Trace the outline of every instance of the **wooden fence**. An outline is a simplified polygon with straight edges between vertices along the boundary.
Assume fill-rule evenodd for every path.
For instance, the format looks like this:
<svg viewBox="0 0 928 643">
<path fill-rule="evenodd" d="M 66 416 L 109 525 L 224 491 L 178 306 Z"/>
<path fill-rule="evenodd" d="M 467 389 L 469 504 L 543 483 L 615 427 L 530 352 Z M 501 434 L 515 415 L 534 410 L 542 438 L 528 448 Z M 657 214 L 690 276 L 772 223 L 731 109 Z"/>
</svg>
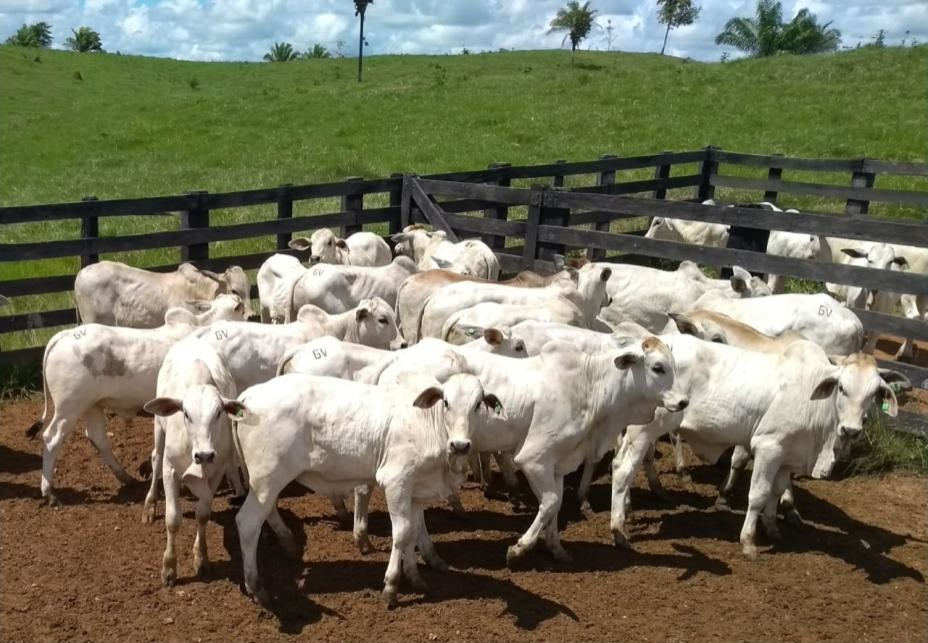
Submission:
<svg viewBox="0 0 928 643">
<path fill-rule="evenodd" d="M 552 254 L 584 249 L 593 259 L 623 260 L 630 254 L 678 261 L 686 259 L 717 266 L 740 265 L 751 270 L 915 294 L 928 294 L 928 280 L 919 275 L 805 261 L 740 250 L 694 246 L 642 238 L 643 226 L 621 234 L 608 231 L 614 221 L 659 216 L 928 247 L 928 222 L 876 219 L 867 214 L 871 203 L 881 202 L 928 208 L 928 192 L 874 188 L 878 174 L 928 177 L 928 164 L 899 163 L 871 160 L 825 160 L 733 153 L 710 147 L 702 150 L 622 158 L 609 155 L 592 161 L 525 166 L 494 164 L 482 170 L 425 176 L 399 175 L 373 180 L 354 178 L 341 182 L 222 193 L 193 192 L 176 196 L 0 208 L 0 232 L 6 224 L 73 219 L 81 220 L 80 239 L 0 245 L 0 263 L 80 256 L 82 266 L 97 261 L 102 253 L 178 246 L 180 261 L 191 261 L 202 268 L 219 269 L 235 264 L 253 270 L 275 251 L 294 253 L 286 247 L 294 231 L 338 226 L 345 235 L 371 224 L 385 224 L 390 234 L 415 221 L 427 221 L 455 238 L 460 234 L 481 235 L 499 255 L 504 272 L 527 268 L 552 269 Z M 784 193 L 842 200 L 844 214 L 785 214 L 746 208 L 721 208 L 665 199 L 669 190 L 689 189 L 696 201 L 714 197 L 717 187 L 754 191 L 759 198 L 776 202 Z M 131 216 L 179 213 L 179 230 L 112 237 L 99 237 L 99 217 Z M 74 324 L 74 309 L 26 313 L 14 307 L 15 313 L 0 317 L 0 334 Z M 12 298 L 72 290 L 74 274 L 0 281 L 0 293 Z M 928 323 L 860 310 L 861 319 L 869 330 L 928 340 Z M 210 243 L 276 234 L 276 250 L 240 256 L 210 258 Z M 276 218 L 264 221 L 210 227 L 211 210 L 275 204 Z M 341 198 L 341 211 L 313 216 L 294 216 L 294 203 L 333 196 Z M 848 186 L 783 180 L 785 171 L 847 173 Z M 0 352 L 0 367 L 39 364 L 42 346 Z M 719 170 L 742 166 L 767 168 L 766 180 L 726 175 Z M 928 379 L 928 369 L 893 363 L 918 384 Z M 622 172 L 653 168 L 653 179 L 622 180 Z M 365 196 L 388 194 L 385 207 L 365 207 Z M 593 175 L 584 185 L 565 188 L 566 177 Z M 513 181 L 533 182 L 530 188 L 512 188 Z M 696 170 L 679 173 L 682 165 Z M 175 264 L 152 268 L 170 270 Z"/>
</svg>

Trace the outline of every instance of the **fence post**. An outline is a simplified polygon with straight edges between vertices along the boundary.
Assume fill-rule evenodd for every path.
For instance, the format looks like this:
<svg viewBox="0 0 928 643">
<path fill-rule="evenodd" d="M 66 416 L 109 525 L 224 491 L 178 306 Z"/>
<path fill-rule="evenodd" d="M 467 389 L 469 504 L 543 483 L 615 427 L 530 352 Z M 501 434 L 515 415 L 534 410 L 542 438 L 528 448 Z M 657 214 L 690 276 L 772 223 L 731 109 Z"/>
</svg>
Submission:
<svg viewBox="0 0 928 643">
<path fill-rule="evenodd" d="M 670 177 L 672 165 L 668 164 L 662 164 L 655 167 L 654 179 L 659 180 L 666 179 Z M 657 199 L 666 199 L 667 188 L 663 187 L 659 187 L 653 191 L 652 198 Z M 664 150 L 661 154 L 668 155 L 672 154 L 672 152 Z"/>
<path fill-rule="evenodd" d="M 397 213 L 391 216 L 388 226 L 388 234 L 391 235 L 402 231 L 401 211 L 403 190 L 402 189 L 402 173 L 392 173 L 390 178 L 399 180 L 398 186 L 389 192 L 389 207 L 398 209 Z"/>
<path fill-rule="evenodd" d="M 292 183 L 285 183 L 278 186 L 277 217 L 278 221 L 292 219 L 293 213 L 293 201 L 291 191 Z M 292 232 L 278 232 L 277 237 L 277 250 L 286 250 L 292 238 Z"/>
<path fill-rule="evenodd" d="M 81 239 L 91 239 L 99 237 L 98 217 L 95 215 L 89 215 L 81 217 L 81 229 L 80 231 Z M 82 268 L 99 261 L 99 256 L 96 252 L 80 256 L 80 264 Z M 89 202 L 98 200 L 96 196 L 86 196 L 82 198 L 82 202 Z"/>
<path fill-rule="evenodd" d="M 874 172 L 866 172 L 862 169 L 865 165 L 866 159 L 861 159 L 860 164 L 861 169 L 853 172 L 851 183 L 851 187 L 860 188 L 872 188 L 874 184 L 875 176 Z M 869 210 L 869 200 L 847 199 L 845 211 L 847 216 L 853 217 L 867 215 Z"/>
<path fill-rule="evenodd" d="M 511 163 L 501 162 L 495 162 L 488 165 L 488 169 L 494 170 L 498 170 L 499 177 L 494 184 L 503 187 L 511 187 L 511 177 L 508 170 L 511 166 Z M 507 220 L 509 209 L 507 205 L 502 205 L 484 210 L 484 217 L 500 220 Z M 505 248 L 505 235 L 482 235 L 482 240 L 492 249 L 497 250 Z"/>
<path fill-rule="evenodd" d="M 343 195 L 341 201 L 341 210 L 344 212 L 351 212 L 354 216 L 354 222 L 343 224 L 340 228 L 340 234 L 341 238 L 346 238 L 352 234 L 362 230 L 362 226 L 359 221 L 359 217 L 363 209 L 363 193 L 350 193 L 352 194 Z M 363 177 L 356 176 L 346 177 L 346 182 L 358 182 L 363 180 Z"/>
<path fill-rule="evenodd" d="M 565 174 L 553 174 L 552 186 L 556 188 L 563 187 L 565 182 Z M 559 159 L 554 161 L 555 164 L 566 164 L 566 159 Z"/>
<path fill-rule="evenodd" d="M 718 173 L 719 163 L 715 157 L 715 153 L 720 149 L 713 146 L 707 146 L 705 149 L 705 157 L 701 164 L 701 180 L 696 195 L 699 201 L 702 202 L 708 199 L 713 199 L 715 194 L 715 186 L 711 184 L 712 178 Z"/>
<path fill-rule="evenodd" d="M 418 176 L 412 173 L 405 173 L 403 176 L 403 183 L 400 200 L 400 225 L 402 230 L 413 223 L 413 206 L 411 192 L 409 186 L 409 179 Z"/>
<path fill-rule="evenodd" d="M 600 172 L 597 178 L 597 186 L 611 186 L 615 184 L 616 180 L 616 173 L 614 169 Z M 591 261 L 597 261 L 602 260 L 605 256 L 605 252 L 601 249 L 590 246 L 586 250 L 587 258 Z M 593 230 L 597 231 L 609 232 L 611 221 L 594 222 Z M 608 154 L 600 155 L 600 160 L 608 160 L 618 158 L 616 155 Z M 611 194 L 608 188 L 600 193 L 604 194 Z"/>
<path fill-rule="evenodd" d="M 535 260 L 537 256 L 539 224 L 541 219 L 541 212 L 544 200 L 544 196 L 548 186 L 534 184 L 530 189 L 528 212 L 526 222 L 526 229 L 524 241 L 522 264 L 522 270 L 534 270 L 535 266 Z"/>
<path fill-rule="evenodd" d="M 539 223 L 542 225 L 557 226 L 567 228 L 570 211 L 569 208 L 556 208 L 543 205 L 539 217 Z M 550 261 L 553 261 L 553 255 L 556 254 L 566 255 L 566 246 L 563 244 L 559 244 L 547 242 L 537 242 L 538 250 L 536 257 Z"/>
<path fill-rule="evenodd" d="M 205 204 L 206 191 L 190 191 L 186 193 L 196 202 L 192 208 L 181 213 L 180 226 L 181 230 L 189 230 L 209 228 L 209 210 Z M 208 242 L 192 243 L 186 243 L 180 247 L 180 262 L 200 261 L 209 259 L 209 247 Z"/>
<path fill-rule="evenodd" d="M 768 171 L 768 180 L 781 180 L 783 169 L 774 164 L 772 164 Z M 778 196 L 778 190 L 767 189 L 764 194 L 764 201 L 776 204 Z M 782 157 L 782 154 L 773 154 L 774 157 Z"/>
</svg>

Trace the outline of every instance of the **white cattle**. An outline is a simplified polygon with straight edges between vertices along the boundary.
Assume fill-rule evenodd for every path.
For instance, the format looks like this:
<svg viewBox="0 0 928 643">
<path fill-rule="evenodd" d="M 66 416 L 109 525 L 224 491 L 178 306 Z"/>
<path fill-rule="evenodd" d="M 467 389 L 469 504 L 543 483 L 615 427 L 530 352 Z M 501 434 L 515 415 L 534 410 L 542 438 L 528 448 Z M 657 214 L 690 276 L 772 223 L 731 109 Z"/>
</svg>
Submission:
<svg viewBox="0 0 928 643">
<path fill-rule="evenodd" d="M 244 304 L 246 318 L 251 316 L 249 279 L 239 266 L 231 266 L 222 273 L 201 270 L 188 263 L 181 264 L 173 273 L 159 273 L 132 267 L 119 262 L 101 261 L 81 269 L 75 279 L 75 298 L 80 321 L 84 323 L 96 323 L 134 328 L 153 328 L 161 325 L 169 308 L 184 308 L 193 312 L 202 312 L 203 308 L 195 306 L 197 302 L 214 300 L 219 294 L 230 294 L 238 296 Z"/>
<path fill-rule="evenodd" d="M 292 281 L 287 314 L 292 315 L 306 304 L 312 304 L 329 313 L 341 313 L 357 306 L 361 300 L 378 297 L 386 301 L 391 308 L 396 305 L 397 292 L 406 278 L 418 271 L 411 259 L 401 256 L 395 258 L 392 263 L 385 266 L 350 266 L 331 264 L 316 264 L 305 271 Z"/>
<path fill-rule="evenodd" d="M 324 263 L 361 266 L 380 266 L 389 264 L 392 260 L 392 254 L 389 246 L 383 238 L 371 232 L 357 232 L 344 239 L 339 238 L 327 227 L 315 231 L 308 240 L 306 237 L 296 237 L 289 242 L 289 247 L 301 251 L 310 251 L 309 264 Z"/>
<path fill-rule="evenodd" d="M 390 608 L 396 605 L 398 584 L 403 573 L 416 590 L 425 590 L 417 568 L 416 545 L 427 562 L 438 568 L 444 568 L 424 527 L 424 505 L 447 496 L 461 485 L 475 425 L 484 424 L 489 417 L 506 417 L 497 397 L 486 393 L 476 377 L 456 374 L 443 384 L 423 376 L 389 386 L 374 386 L 342 380 L 291 373 L 244 391 L 238 399 L 247 409 L 236 427 L 237 444 L 249 476 L 250 492 L 236 519 L 241 545 L 246 589 L 260 604 L 269 605 L 269 596 L 261 585 L 256 562 L 256 551 L 262 524 L 273 515 L 277 496 L 293 480 L 327 495 L 343 495 L 358 486 L 377 484 L 384 489 L 392 526 L 393 543 L 382 595 Z M 292 534 L 281 521 L 269 521 L 283 543 L 293 543 Z"/>
<path fill-rule="evenodd" d="M 558 298 L 547 302 L 542 306 L 536 305 L 519 305 L 491 302 L 485 302 L 457 311 L 447 318 L 441 332 L 441 339 L 453 344 L 461 344 L 472 340 L 476 329 L 499 327 L 511 327 L 523 321 L 530 320 L 546 323 L 564 324 L 577 327 L 583 327 L 588 323 L 578 307 L 566 299 Z"/>
<path fill-rule="evenodd" d="M 339 314 L 328 314 L 309 304 L 301 308 L 295 322 L 275 325 L 227 322 L 215 324 L 197 331 L 195 335 L 214 346 L 232 373 L 238 390 L 269 380 L 275 376 L 281 360 L 287 352 L 315 338 L 326 335 L 342 340 L 380 348 L 389 348 L 393 344 L 400 345 L 392 308 L 381 298 L 362 300 L 356 308 Z"/>
<path fill-rule="evenodd" d="M 125 417 L 134 417 L 144 404 L 155 396 L 158 372 L 165 356 L 173 344 L 193 332 L 197 326 L 203 326 L 220 319 L 242 319 L 244 312 L 243 302 L 236 295 L 221 295 L 212 302 L 212 309 L 198 316 L 184 309 L 171 309 L 166 313 L 164 326 L 152 329 L 119 328 L 97 324 L 88 324 L 58 332 L 46 345 L 43 360 L 45 407 L 41 418 L 26 433 L 31 437 L 36 436 L 48 417 L 50 404 L 54 406 L 54 412 L 43 433 L 43 466 L 41 486 L 42 495 L 51 505 L 59 502 L 53 490 L 54 469 L 60 447 L 82 418 L 86 433 L 107 465 L 121 482 L 128 484 L 134 481 L 113 456 L 106 433 L 105 408 Z"/>
<path fill-rule="evenodd" d="M 863 327 L 859 318 L 849 309 L 826 294 L 783 294 L 751 299 L 728 299 L 709 292 L 699 300 L 694 308 L 711 310 L 722 313 L 753 328 L 762 333 L 776 337 L 790 331 L 795 331 L 822 347 L 828 354 L 846 355 L 859 351 L 863 343 Z"/>
<path fill-rule="evenodd" d="M 407 256 L 415 261 L 421 271 L 440 268 L 465 275 L 484 278 L 495 282 L 498 278 L 500 269 L 498 259 L 491 249 L 480 240 L 470 239 L 454 243 L 448 241 L 446 233 L 442 231 L 428 231 L 418 224 L 413 224 L 405 228 L 403 232 L 392 235 L 391 239 L 395 242 L 394 253 L 398 256 Z"/>
<path fill-rule="evenodd" d="M 879 291 L 874 298 L 872 309 L 877 312 L 890 314 L 894 313 L 896 305 L 901 304 L 904 316 L 911 319 L 928 321 L 928 294 L 902 294 L 885 291 Z M 892 267 L 893 270 L 902 270 L 900 259 L 904 259 L 906 271 L 928 277 L 928 248 L 893 244 L 892 247 L 897 260 Z M 905 358 L 912 359 L 914 352 L 914 343 L 911 339 L 907 339 L 896 354 L 896 359 Z M 877 336 L 875 332 L 871 337 L 868 346 L 868 351 L 872 352 L 875 347 Z"/>
<path fill-rule="evenodd" d="M 577 350 L 591 354 L 618 349 L 628 344 L 623 339 L 624 333 L 604 333 L 569 325 L 532 320 L 525 320 L 511 327 L 510 331 L 514 337 L 518 337 L 524 343 L 527 356 L 534 356 L 540 354 L 544 345 L 551 341 L 556 340 L 567 342 L 575 346 Z"/>
<path fill-rule="evenodd" d="M 724 314 L 710 310 L 694 310 L 684 314 L 670 314 L 680 333 L 690 334 L 705 341 L 721 343 L 757 352 L 778 353 L 785 351 L 794 342 L 807 339 L 803 334 L 793 331 L 787 331 L 777 336 L 767 335 L 744 323 L 738 321 Z"/>
<path fill-rule="evenodd" d="M 265 323 L 273 322 L 278 323 L 284 322 L 286 318 L 292 290 L 294 282 L 304 274 L 306 269 L 296 257 L 283 254 L 274 254 L 262 263 L 256 278 L 259 294 L 261 321 Z"/>
<path fill-rule="evenodd" d="M 489 280 L 463 275 L 446 270 L 428 270 L 409 277 L 402 285 L 398 293 L 396 305 L 398 324 L 404 337 L 412 344 L 419 340 L 418 325 L 422 309 L 430 297 L 439 289 L 452 284 L 467 282 L 492 284 L 497 283 Z M 572 273 L 566 270 L 544 277 L 530 271 L 523 271 L 513 278 L 498 283 L 511 286 L 529 288 L 544 287 L 558 282 L 566 286 L 576 283 L 576 270 Z"/>
<path fill-rule="evenodd" d="M 145 501 L 144 522 L 153 520 L 157 495 L 157 480 L 163 475 L 167 543 L 163 558 L 161 576 L 163 584 L 173 586 L 177 579 L 176 536 L 181 523 L 180 486 L 185 485 L 197 498 L 195 513 L 198 525 L 194 548 L 194 567 L 196 576 L 205 577 L 209 571 L 206 537 L 206 526 L 210 515 L 213 495 L 227 470 L 236 466 L 230 418 L 244 409 L 236 399 L 236 389 L 230 373 L 213 347 L 199 339 L 188 337 L 175 344 L 168 352 L 158 374 L 157 397 L 146 403 L 143 409 L 155 415 L 152 484 Z"/>
<path fill-rule="evenodd" d="M 613 493 L 611 527 L 616 545 L 625 546 L 628 542 L 624 527 L 628 489 L 636 469 L 656 438 L 676 429 L 698 456 L 714 462 L 725 449 L 737 444 L 749 450 L 755 458 L 748 511 L 740 537 L 745 555 L 756 557 L 755 533 L 758 516 L 762 516 L 769 537 L 777 538 L 776 512 L 778 500 L 789 483 L 791 473 L 827 478 L 845 444 L 861 433 L 865 416 L 872 403 L 888 402 L 890 415 L 896 415 L 897 401 L 872 358 L 860 353 L 831 362 L 821 349 L 810 342 L 798 341 L 781 354 L 751 352 L 720 344 L 701 341 L 686 334 L 662 338 L 671 348 L 678 367 L 678 385 L 691 401 L 682 414 L 670 414 L 660 410 L 649 424 L 629 426 L 613 464 Z"/>
<path fill-rule="evenodd" d="M 841 247 L 838 264 L 884 270 L 892 270 L 897 268 L 903 270 L 909 268 L 905 256 L 896 256 L 894 248 L 890 245 L 882 243 L 863 243 L 857 242 L 854 247 Z M 850 285 L 827 283 L 826 289 L 849 307 L 863 309 L 867 307 L 870 297 L 870 289 L 858 286 Z"/>
<path fill-rule="evenodd" d="M 606 283 L 611 273 L 611 267 L 588 264 L 579 271 L 578 284 L 567 286 L 557 283 L 541 288 L 523 288 L 497 284 L 473 283 L 463 282 L 446 286 L 435 292 L 422 308 L 417 336 L 440 337 L 445 323 L 455 312 L 485 302 L 493 302 L 514 305 L 531 305 L 542 307 L 559 300 L 569 302 L 578 308 L 587 327 L 593 324 L 602 306 L 609 304 L 606 292 Z"/>
</svg>

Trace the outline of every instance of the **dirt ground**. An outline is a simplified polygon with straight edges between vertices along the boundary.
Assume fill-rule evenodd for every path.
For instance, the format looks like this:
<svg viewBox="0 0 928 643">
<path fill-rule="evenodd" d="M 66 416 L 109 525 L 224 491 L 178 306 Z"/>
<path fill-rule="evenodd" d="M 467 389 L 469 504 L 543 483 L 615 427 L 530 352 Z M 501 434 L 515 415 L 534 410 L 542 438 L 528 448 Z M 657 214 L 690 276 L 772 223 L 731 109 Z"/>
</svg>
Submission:
<svg viewBox="0 0 928 643">
<path fill-rule="evenodd" d="M 513 571 L 505 567 L 505 550 L 530 523 L 530 514 L 514 512 L 509 502 L 488 500 L 475 488 L 464 489 L 467 516 L 459 517 L 444 508 L 429 509 L 426 519 L 440 553 L 454 569 L 444 575 L 422 569 L 431 589 L 425 597 L 403 588 L 398 609 L 388 612 L 380 597 L 389 544 L 389 520 L 376 494 L 370 524 L 378 553 L 361 557 L 325 499 L 293 490 L 280 500 L 282 517 L 305 539 L 305 564 L 287 562 L 269 531 L 263 537 L 258 561 L 265 584 L 276 601 L 275 614 L 264 613 L 242 593 L 240 553 L 228 493 L 217 499 L 207 537 L 214 572 L 207 582 L 191 579 L 194 524 L 189 497 L 178 543 L 180 583 L 174 588 L 161 587 L 159 573 L 165 537 L 160 503 L 158 523 L 147 526 L 140 522 L 144 483 L 121 489 L 84 436 L 76 432 L 64 447 L 56 475 L 65 506 L 53 510 L 39 503 L 40 442 L 26 439 L 23 431 L 42 411 L 38 401 L 3 402 L 0 449 L 0 637 L 4 641 L 291 641 L 408 641 L 598 641 L 603 640 L 928 641 L 928 479 L 908 476 L 864 477 L 833 481 L 798 482 L 797 503 L 807 524 L 783 529 L 785 540 L 753 562 L 743 558 L 737 541 L 743 515 L 713 510 L 714 489 L 724 472 L 717 467 L 695 466 L 693 488 L 686 489 L 668 469 L 669 457 L 657 462 L 672 500 L 658 501 L 638 480 L 630 529 L 635 552 L 614 549 L 608 527 L 609 484 L 603 477 L 592 488 L 593 518 L 562 509 L 563 538 L 576 563 L 556 565 L 542 548 Z M 133 472 L 149 456 L 152 421 L 139 418 L 128 424 L 112 419 L 110 429 L 116 456 Z M 746 498 L 746 478 L 735 497 Z"/>
</svg>

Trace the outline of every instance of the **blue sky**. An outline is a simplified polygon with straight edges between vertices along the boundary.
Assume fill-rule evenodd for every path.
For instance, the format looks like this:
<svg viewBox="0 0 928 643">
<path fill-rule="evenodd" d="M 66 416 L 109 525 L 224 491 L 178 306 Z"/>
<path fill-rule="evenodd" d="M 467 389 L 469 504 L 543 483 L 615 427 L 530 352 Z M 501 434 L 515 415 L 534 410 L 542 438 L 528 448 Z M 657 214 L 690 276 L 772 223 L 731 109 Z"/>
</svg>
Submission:
<svg viewBox="0 0 928 643">
<path fill-rule="evenodd" d="M 43 20 L 52 24 L 55 46 L 62 46 L 71 29 L 87 24 L 100 32 L 106 51 L 197 60 L 259 60 L 275 41 L 288 41 L 301 51 L 318 42 L 351 56 L 357 53 L 357 21 L 352 0 L 0 0 L 0 39 L 12 33 L 22 24 Z M 368 10 L 366 23 L 367 53 L 443 54 L 460 52 L 464 46 L 473 52 L 503 48 L 548 49 L 562 47 L 562 35 L 547 34 L 547 24 L 565 0 L 377 0 Z M 868 42 L 880 28 L 886 29 L 888 44 L 898 44 L 902 39 L 928 42 L 928 0 L 783 0 L 784 13 L 788 20 L 800 7 L 808 7 L 822 22 L 831 20 L 842 33 L 845 47 Z M 604 50 L 610 47 L 608 26 L 611 20 L 612 49 L 631 51 L 659 51 L 665 29 L 656 21 L 654 0 L 592 0 L 599 13 L 598 27 L 581 48 Z M 702 14 L 695 25 L 671 32 L 667 53 L 709 61 L 718 60 L 724 49 L 714 45 L 714 38 L 731 16 L 753 15 L 755 0 L 702 0 Z"/>
</svg>

